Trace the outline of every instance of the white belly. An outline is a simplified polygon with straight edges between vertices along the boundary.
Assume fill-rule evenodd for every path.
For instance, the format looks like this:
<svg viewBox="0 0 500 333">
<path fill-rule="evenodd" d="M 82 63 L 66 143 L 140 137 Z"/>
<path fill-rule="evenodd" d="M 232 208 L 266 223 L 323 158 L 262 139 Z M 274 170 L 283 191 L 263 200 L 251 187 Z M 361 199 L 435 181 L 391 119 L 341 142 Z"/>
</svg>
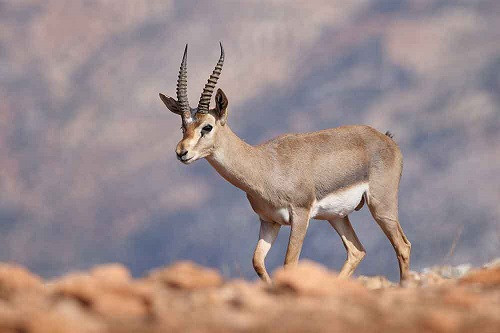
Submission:
<svg viewBox="0 0 500 333">
<path fill-rule="evenodd" d="M 363 195 L 368 189 L 368 183 L 362 183 L 330 194 L 318 201 L 315 201 L 311 207 L 310 218 L 326 220 L 344 217 L 353 212 L 360 202 Z M 257 204 L 251 202 L 254 209 L 263 220 L 275 222 L 284 225 L 290 224 L 290 214 L 288 208 L 284 207 L 280 208 L 273 208 L 263 204 Z"/>
<path fill-rule="evenodd" d="M 353 212 L 360 202 L 363 195 L 368 189 L 368 183 L 362 183 L 336 192 L 328 195 L 320 200 L 315 202 L 311 210 L 311 218 L 320 219 L 329 219 L 341 217 L 344 217 Z"/>
</svg>

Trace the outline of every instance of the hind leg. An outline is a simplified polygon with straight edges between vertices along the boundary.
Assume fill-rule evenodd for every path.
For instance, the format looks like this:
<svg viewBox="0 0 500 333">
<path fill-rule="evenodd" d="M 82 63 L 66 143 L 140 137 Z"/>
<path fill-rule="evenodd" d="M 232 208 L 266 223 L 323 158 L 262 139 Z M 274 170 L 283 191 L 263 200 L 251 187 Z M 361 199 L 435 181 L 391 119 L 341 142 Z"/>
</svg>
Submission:
<svg viewBox="0 0 500 333">
<path fill-rule="evenodd" d="M 305 238 L 309 223 L 309 210 L 300 208 L 296 208 L 291 210 L 291 228 L 288 245 L 285 258 L 284 266 L 286 268 L 294 266 L 298 263 L 299 257 L 302 249 L 304 238 Z"/>
<path fill-rule="evenodd" d="M 387 237 L 390 241 L 396 253 L 400 270 L 400 282 L 406 280 L 409 276 L 411 244 L 404 233 L 398 219 L 397 188 L 395 192 L 387 192 L 387 187 L 385 191 L 381 191 L 373 193 L 370 188 L 370 192 L 368 203 L 369 208 L 372 215 Z"/>
<path fill-rule="evenodd" d="M 347 257 L 345 262 L 338 276 L 342 278 L 347 278 L 351 276 L 355 270 L 366 254 L 365 250 L 354 231 L 350 222 L 347 216 L 343 218 L 333 219 L 328 221 L 337 232 L 341 238 L 345 248 L 347 252 Z"/>
</svg>

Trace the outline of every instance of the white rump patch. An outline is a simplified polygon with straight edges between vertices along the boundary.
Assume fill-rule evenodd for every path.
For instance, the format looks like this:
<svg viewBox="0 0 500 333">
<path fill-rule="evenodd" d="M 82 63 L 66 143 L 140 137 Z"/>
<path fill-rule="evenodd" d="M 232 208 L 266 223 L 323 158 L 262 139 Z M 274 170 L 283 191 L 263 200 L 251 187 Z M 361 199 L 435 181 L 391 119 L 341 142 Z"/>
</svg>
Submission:
<svg viewBox="0 0 500 333">
<path fill-rule="evenodd" d="M 329 219 L 347 216 L 349 214 L 358 206 L 364 193 L 368 191 L 368 183 L 362 183 L 330 194 L 319 201 L 316 201 L 313 206 L 311 212 L 311 218 L 320 219 Z"/>
</svg>

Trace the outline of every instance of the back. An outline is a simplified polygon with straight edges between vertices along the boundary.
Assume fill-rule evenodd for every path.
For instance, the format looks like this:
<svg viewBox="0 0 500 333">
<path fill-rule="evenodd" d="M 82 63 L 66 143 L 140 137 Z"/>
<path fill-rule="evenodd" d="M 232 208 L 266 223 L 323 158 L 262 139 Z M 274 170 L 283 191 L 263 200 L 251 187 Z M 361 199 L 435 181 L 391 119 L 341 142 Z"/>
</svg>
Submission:
<svg viewBox="0 0 500 333">
<path fill-rule="evenodd" d="M 273 179 L 279 179 L 285 191 L 290 191 L 313 192 L 315 199 L 320 199 L 333 192 L 351 185 L 368 181 L 370 174 L 370 165 L 379 164 L 380 160 L 386 161 L 395 159 L 385 155 L 394 153 L 395 142 L 383 134 L 368 126 L 343 126 L 336 128 L 301 134 L 287 134 L 266 142 L 258 147 L 266 151 L 274 174 L 279 173 Z"/>
</svg>

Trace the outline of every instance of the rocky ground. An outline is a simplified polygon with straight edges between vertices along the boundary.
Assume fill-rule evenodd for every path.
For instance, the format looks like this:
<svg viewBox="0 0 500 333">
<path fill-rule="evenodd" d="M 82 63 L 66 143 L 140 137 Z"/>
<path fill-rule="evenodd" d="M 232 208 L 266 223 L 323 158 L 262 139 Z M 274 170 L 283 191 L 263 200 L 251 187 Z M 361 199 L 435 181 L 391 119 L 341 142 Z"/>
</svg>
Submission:
<svg viewBox="0 0 500 333">
<path fill-rule="evenodd" d="M 54 280 L 45 281 L 21 267 L 9 264 L 0 264 L 0 332 L 168 332 L 172 331 L 195 332 L 446 332 L 497 332 L 500 327 L 500 260 L 478 269 L 465 266 L 455 267 L 437 267 L 413 274 L 412 281 L 402 288 L 381 277 L 360 277 L 349 280 L 339 280 L 335 273 L 315 263 L 304 261 L 295 269 L 275 271 L 273 286 L 241 280 L 226 280 L 216 271 L 188 262 L 179 262 L 171 266 L 153 271 L 144 278 L 133 279 L 126 268 L 118 264 L 98 266 L 87 272 L 73 273 Z"/>
</svg>

